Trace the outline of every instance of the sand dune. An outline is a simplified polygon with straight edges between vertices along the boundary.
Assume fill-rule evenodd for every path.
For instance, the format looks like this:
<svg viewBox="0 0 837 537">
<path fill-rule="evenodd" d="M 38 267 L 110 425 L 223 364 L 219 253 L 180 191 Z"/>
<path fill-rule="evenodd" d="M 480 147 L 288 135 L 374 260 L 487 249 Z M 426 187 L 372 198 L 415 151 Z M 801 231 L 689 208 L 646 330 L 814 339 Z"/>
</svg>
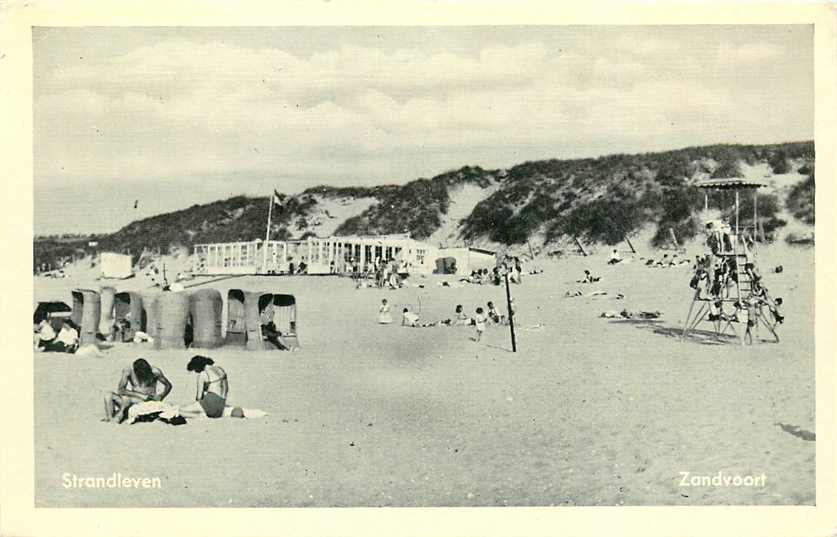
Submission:
<svg viewBox="0 0 837 537">
<path fill-rule="evenodd" d="M 184 368 L 193 351 L 151 351 L 137 344 L 119 345 L 98 358 L 35 354 L 36 505 L 41 506 L 392 506 L 810 504 L 815 503 L 814 442 L 790 433 L 794 427 L 814 433 L 814 251 L 777 244 L 760 252 L 760 262 L 770 290 L 787 302 L 781 343 L 746 346 L 678 340 L 678 328 L 690 302 L 689 268 L 652 269 L 639 262 L 608 267 L 605 254 L 539 262 L 546 272 L 530 276 L 512 289 L 519 312 L 518 353 L 511 353 L 507 328 L 490 326 L 480 345 L 471 341 L 471 328 L 408 328 L 375 324 L 376 307 L 384 296 L 398 308 L 410 304 L 426 321 L 449 317 L 458 302 L 469 312 L 491 299 L 505 310 L 504 289 L 492 286 L 438 287 L 439 275 L 417 280 L 426 286 L 395 291 L 355 290 L 349 280 L 329 277 L 238 278 L 211 285 L 217 288 L 275 289 L 295 294 L 299 302 L 301 353 L 252 353 L 223 349 L 206 352 L 230 373 L 231 402 L 268 411 L 264 420 L 198 420 L 177 428 L 159 423 L 122 426 L 100 423 L 101 391 L 115 386 L 120 369 L 141 355 L 163 369 L 176 386 L 170 400 L 187 404 L 193 396 L 193 380 Z M 63 472 L 94 476 L 123 475 L 162 478 L 162 490 L 80 490 L 61 487 Z M 680 487 L 682 470 L 698 474 L 766 474 L 765 487 Z M 566 297 L 585 267 L 602 276 L 597 288 L 626 295 L 622 301 Z M 97 284 L 81 272 L 65 280 L 35 279 L 36 298 L 66 296 L 72 286 Z M 660 322 L 623 322 L 597 318 L 602 310 L 617 308 L 661 310 Z M 138 277 L 116 285 L 121 288 L 148 285 Z M 780 263 L 785 272 L 773 275 L 769 269 Z"/>
</svg>

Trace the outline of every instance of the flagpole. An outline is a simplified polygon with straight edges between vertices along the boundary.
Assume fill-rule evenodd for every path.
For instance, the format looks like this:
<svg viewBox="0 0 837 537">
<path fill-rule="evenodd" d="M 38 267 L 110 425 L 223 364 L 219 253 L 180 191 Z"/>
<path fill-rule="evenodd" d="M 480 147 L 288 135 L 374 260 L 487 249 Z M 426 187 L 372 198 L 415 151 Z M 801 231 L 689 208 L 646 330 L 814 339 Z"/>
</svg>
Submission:
<svg viewBox="0 0 837 537">
<path fill-rule="evenodd" d="M 266 236 L 265 241 L 263 247 L 263 261 L 262 272 L 266 272 L 267 260 L 267 253 L 270 230 L 272 212 L 272 208 L 274 204 L 274 200 L 275 194 L 272 192 L 269 197 L 269 209 L 266 232 Z"/>
</svg>

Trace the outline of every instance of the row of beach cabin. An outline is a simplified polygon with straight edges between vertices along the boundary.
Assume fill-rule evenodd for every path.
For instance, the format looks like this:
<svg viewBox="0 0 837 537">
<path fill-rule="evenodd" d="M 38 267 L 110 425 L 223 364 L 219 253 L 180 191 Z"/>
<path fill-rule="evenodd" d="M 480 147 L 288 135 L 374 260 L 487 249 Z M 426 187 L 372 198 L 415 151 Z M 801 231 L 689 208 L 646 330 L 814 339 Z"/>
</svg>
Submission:
<svg viewBox="0 0 837 537">
<path fill-rule="evenodd" d="M 200 275 L 255 274 L 280 274 L 292 272 L 291 268 L 305 262 L 306 274 L 350 274 L 356 266 L 360 272 L 368 272 L 376 261 L 395 261 L 410 274 L 446 273 L 459 274 L 470 274 L 473 270 L 492 269 L 497 263 L 495 252 L 471 247 L 449 248 L 437 248 L 411 238 L 408 233 L 395 235 L 331 237 L 325 238 L 311 237 L 305 240 L 289 241 L 267 241 L 257 240 L 245 242 L 202 244 L 195 245 L 193 274 Z"/>
<path fill-rule="evenodd" d="M 154 349 L 213 348 L 229 345 L 255 350 L 272 350 L 277 348 L 262 331 L 266 315 L 282 336 L 282 340 L 292 348 L 298 347 L 296 300 L 292 295 L 235 289 L 229 290 L 225 298 L 219 290 L 206 288 L 190 292 L 185 291 L 150 294 L 131 292 L 117 292 L 113 287 L 105 287 L 100 290 L 78 289 L 72 291 L 73 303 L 70 318 L 79 329 L 80 344 L 85 345 L 103 339 L 113 339 L 117 331 L 123 341 L 133 340 L 139 330 L 152 338 Z M 224 320 L 224 302 L 226 298 L 226 315 Z"/>
</svg>

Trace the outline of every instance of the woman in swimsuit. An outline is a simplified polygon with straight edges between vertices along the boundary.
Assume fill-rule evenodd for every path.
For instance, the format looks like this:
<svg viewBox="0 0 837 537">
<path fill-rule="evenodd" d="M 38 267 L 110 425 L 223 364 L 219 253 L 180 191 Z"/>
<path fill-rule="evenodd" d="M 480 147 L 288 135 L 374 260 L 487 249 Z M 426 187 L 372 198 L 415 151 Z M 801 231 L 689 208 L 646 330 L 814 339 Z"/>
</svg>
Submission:
<svg viewBox="0 0 837 537">
<path fill-rule="evenodd" d="M 180 409 L 180 414 L 186 418 L 201 417 L 217 418 L 222 417 L 226 405 L 226 401 L 229 389 L 226 371 L 220 367 L 214 365 L 213 359 L 197 355 L 192 357 L 187 366 L 187 370 L 197 374 L 196 388 L 196 402 Z"/>
</svg>

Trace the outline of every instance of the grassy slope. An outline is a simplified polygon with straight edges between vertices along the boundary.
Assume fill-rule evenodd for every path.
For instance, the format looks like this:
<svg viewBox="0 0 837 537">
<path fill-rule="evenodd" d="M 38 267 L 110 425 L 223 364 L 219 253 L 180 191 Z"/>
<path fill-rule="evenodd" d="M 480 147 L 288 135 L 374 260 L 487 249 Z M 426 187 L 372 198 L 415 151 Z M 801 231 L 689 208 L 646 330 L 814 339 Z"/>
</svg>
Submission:
<svg viewBox="0 0 837 537">
<path fill-rule="evenodd" d="M 506 170 L 487 170 L 477 167 L 466 167 L 427 179 L 418 179 L 403 185 L 337 188 L 320 185 L 284 199 L 282 211 L 273 217 L 272 238 L 301 238 L 313 233 L 310 219 L 322 200 L 376 199 L 372 206 L 338 225 L 337 235 L 395 233 L 408 231 L 421 240 L 436 232 L 449 208 L 451 191 L 467 183 L 492 190 L 460 224 L 461 239 L 470 242 L 485 240 L 507 245 L 521 244 L 538 232 L 548 242 L 567 236 L 578 236 L 592 242 L 615 243 L 645 225 L 656 224 L 658 231 L 653 242 L 662 243 L 670 226 L 684 240 L 694 235 L 698 224 L 695 215 L 702 206 L 703 196 L 690 183 L 697 176 L 735 176 L 738 164 L 767 162 L 775 171 L 784 173 L 792 161 L 813 167 L 814 145 L 810 142 L 758 146 L 746 145 L 718 145 L 687 148 L 668 152 L 631 155 L 618 154 L 596 158 L 526 162 Z M 112 234 L 98 237 L 99 250 L 130 251 L 136 258 L 145 248 L 166 251 L 173 246 L 191 247 L 195 243 L 249 240 L 263 235 L 268 209 L 268 199 L 238 196 L 134 222 Z M 35 240 L 35 263 L 88 254 L 87 237 L 76 240 Z M 786 202 L 793 215 L 813 223 L 813 170 L 809 181 L 792 190 Z M 762 213 L 770 225 L 782 225 L 768 209 Z M 766 207 L 782 205 L 773 199 L 765 201 Z"/>
</svg>

